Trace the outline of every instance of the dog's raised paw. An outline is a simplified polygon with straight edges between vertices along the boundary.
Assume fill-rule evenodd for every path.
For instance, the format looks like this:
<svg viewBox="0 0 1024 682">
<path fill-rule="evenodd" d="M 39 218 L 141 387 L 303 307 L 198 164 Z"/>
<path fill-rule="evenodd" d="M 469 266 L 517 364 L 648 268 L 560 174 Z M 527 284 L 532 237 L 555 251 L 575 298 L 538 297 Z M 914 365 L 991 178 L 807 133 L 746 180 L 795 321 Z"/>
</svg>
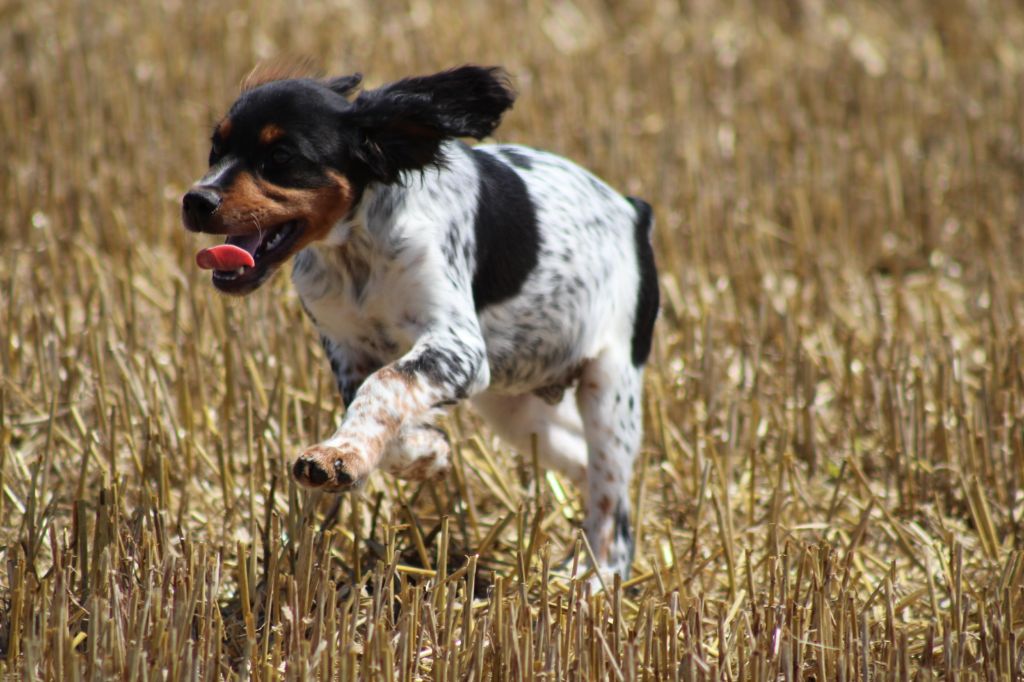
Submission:
<svg viewBox="0 0 1024 682">
<path fill-rule="evenodd" d="M 354 449 L 317 445 L 306 450 L 297 458 L 292 468 L 292 474 L 297 482 L 305 487 L 339 492 L 351 489 L 360 483 L 363 476 L 358 465 L 361 458 Z"/>
</svg>

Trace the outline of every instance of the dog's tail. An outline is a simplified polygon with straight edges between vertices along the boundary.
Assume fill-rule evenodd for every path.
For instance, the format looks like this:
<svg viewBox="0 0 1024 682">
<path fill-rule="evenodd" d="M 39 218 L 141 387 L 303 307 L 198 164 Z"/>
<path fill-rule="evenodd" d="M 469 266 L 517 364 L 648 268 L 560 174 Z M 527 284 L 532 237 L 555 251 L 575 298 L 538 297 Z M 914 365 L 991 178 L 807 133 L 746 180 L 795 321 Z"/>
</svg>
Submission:
<svg viewBox="0 0 1024 682">
<path fill-rule="evenodd" d="M 641 198 L 630 196 L 625 197 L 633 207 L 636 213 L 636 225 L 638 233 L 642 233 L 643 238 L 649 240 L 652 234 L 654 222 L 653 217 L 653 211 L 651 205 Z"/>
<path fill-rule="evenodd" d="M 654 223 L 652 207 L 644 200 L 634 197 L 626 197 L 633 207 L 636 213 L 634 232 L 639 282 L 633 332 L 631 343 L 631 358 L 634 365 L 638 367 L 646 362 L 651 350 L 654 326 L 658 313 L 660 300 L 652 239 Z"/>
</svg>

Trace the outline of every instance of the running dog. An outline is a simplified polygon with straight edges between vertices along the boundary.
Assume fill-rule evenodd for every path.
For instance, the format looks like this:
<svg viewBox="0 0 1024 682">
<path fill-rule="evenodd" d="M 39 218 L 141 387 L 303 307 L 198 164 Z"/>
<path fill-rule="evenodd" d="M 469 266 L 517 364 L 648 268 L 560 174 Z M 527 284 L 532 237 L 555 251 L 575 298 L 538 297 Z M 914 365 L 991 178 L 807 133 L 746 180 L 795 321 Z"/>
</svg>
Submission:
<svg viewBox="0 0 1024 682">
<path fill-rule="evenodd" d="M 321 340 L 347 411 L 335 435 L 299 454 L 291 472 L 301 485 L 339 493 L 360 484 L 378 467 L 400 477 L 422 480 L 448 471 L 450 444 L 433 422 L 453 405 L 467 400 L 509 444 L 529 454 L 535 436 L 540 463 L 565 473 L 586 495 L 584 530 L 602 571 L 628 576 L 633 550 L 628 489 L 642 434 L 642 371 L 650 352 L 659 299 L 651 237 L 653 212 L 644 200 L 622 196 L 592 174 L 560 156 L 519 145 L 467 145 L 457 139 L 489 136 L 516 98 L 502 69 L 468 65 L 359 92 L 360 75 L 321 79 L 263 70 L 249 76 L 238 99 L 213 131 L 208 171 L 182 198 L 182 223 L 191 231 L 227 236 L 225 243 L 198 252 L 197 265 L 212 270 L 212 285 L 222 292 L 241 296 L 256 290 L 286 261 L 292 260 L 292 281 Z"/>
</svg>

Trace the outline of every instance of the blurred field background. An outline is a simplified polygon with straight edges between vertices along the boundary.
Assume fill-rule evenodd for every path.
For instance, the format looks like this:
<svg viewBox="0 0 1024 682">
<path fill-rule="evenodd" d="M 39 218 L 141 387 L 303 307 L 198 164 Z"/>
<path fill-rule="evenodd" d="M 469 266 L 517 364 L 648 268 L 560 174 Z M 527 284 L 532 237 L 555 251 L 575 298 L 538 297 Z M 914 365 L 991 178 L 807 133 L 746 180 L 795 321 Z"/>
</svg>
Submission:
<svg viewBox="0 0 1024 682">
<path fill-rule="evenodd" d="M 591 0 L 458 2 L 339 0 L 319 3 L 2 0 L 0 18 L 0 670 L 22 679 L 481 679 L 1011 679 L 1024 671 L 1024 325 L 1024 6 L 1008 0 L 909 0 L 901 2 Z M 632 580 L 599 593 L 551 568 L 576 551 L 581 508 L 576 492 L 496 442 L 466 410 L 446 424 L 459 448 L 455 473 L 441 485 L 415 486 L 377 475 L 363 495 L 325 500 L 297 493 L 286 472 L 294 453 L 330 433 L 341 412 L 328 367 L 284 275 L 243 302 L 218 297 L 192 260 L 205 241 L 179 227 L 178 198 L 205 167 L 208 134 L 255 62 L 306 55 L 332 74 L 363 71 L 370 85 L 467 62 L 505 64 L 521 96 L 497 137 L 562 152 L 654 204 L 664 306 L 648 381 L 646 443 L 636 474 L 637 555 Z"/>
</svg>

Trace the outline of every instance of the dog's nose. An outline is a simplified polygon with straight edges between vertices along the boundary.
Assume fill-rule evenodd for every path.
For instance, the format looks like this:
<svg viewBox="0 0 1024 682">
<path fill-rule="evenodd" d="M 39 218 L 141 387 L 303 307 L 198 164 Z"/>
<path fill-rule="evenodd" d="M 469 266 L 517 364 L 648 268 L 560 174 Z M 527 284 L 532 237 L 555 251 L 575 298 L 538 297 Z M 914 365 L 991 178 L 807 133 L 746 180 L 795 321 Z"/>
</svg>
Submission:
<svg viewBox="0 0 1024 682">
<path fill-rule="evenodd" d="M 191 229 L 200 229 L 205 221 L 219 206 L 222 198 L 212 189 L 201 187 L 191 189 L 185 194 L 182 201 L 182 208 L 186 224 Z"/>
</svg>

